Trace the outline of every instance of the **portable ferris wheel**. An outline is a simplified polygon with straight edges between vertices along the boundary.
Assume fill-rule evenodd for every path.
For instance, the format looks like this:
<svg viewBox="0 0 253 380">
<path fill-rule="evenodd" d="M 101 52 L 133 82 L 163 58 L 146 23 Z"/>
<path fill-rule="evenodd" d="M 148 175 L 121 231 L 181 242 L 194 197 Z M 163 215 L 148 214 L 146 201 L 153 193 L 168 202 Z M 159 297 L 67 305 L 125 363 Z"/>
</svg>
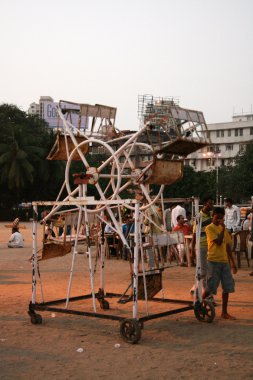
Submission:
<svg viewBox="0 0 253 380">
<path fill-rule="evenodd" d="M 72 244 L 74 246 L 65 309 L 69 302 L 77 248 L 82 224 L 86 225 L 84 233 L 87 243 L 93 312 L 99 315 L 96 310 L 96 298 L 99 302 L 102 309 L 109 309 L 109 303 L 105 300 L 104 283 L 104 245 L 103 228 L 100 232 L 98 252 L 100 257 L 101 279 L 99 293 L 94 292 L 94 272 L 90 240 L 92 232 L 90 224 L 91 219 L 109 226 L 119 237 L 130 256 L 131 248 L 121 229 L 123 207 L 133 213 L 135 221 L 134 244 L 134 252 L 131 263 L 133 296 L 133 319 L 127 321 L 120 317 L 113 317 L 122 322 L 121 334 L 125 340 L 135 343 L 140 339 L 140 325 L 137 321 L 138 279 L 139 249 L 141 252 L 143 265 L 143 251 L 141 235 L 141 227 L 144 217 L 161 197 L 165 185 L 170 185 L 182 177 L 184 158 L 189 154 L 205 146 L 210 144 L 206 123 L 202 112 L 181 108 L 173 98 L 157 98 L 150 95 L 143 95 L 138 98 L 138 111 L 141 123 L 138 131 L 121 131 L 115 127 L 116 108 L 98 104 L 92 105 L 63 101 L 59 101 L 58 114 L 63 128 L 58 128 L 56 141 L 46 159 L 66 161 L 65 178 L 56 200 L 52 202 L 33 202 L 36 221 L 37 206 L 44 205 L 50 206 L 51 210 L 43 219 L 43 223 L 62 213 L 74 213 L 76 217 L 76 235 Z M 34 310 L 50 310 L 44 299 L 41 305 L 36 303 L 36 272 L 37 264 L 36 222 L 34 223 L 33 270 L 33 286 L 32 301 L 29 306 L 29 313 L 32 323 L 41 323 L 41 318 Z M 42 259 L 66 255 L 72 250 L 71 243 L 66 241 L 66 231 L 63 242 L 59 244 L 52 242 L 44 242 L 42 250 Z M 154 272 L 147 273 L 143 267 L 143 283 L 146 302 L 148 297 L 146 278 L 146 274 L 153 276 Z M 208 318 L 213 318 L 213 311 L 204 304 L 204 309 Z M 161 278 L 161 271 L 157 271 L 158 277 Z M 194 307 L 190 304 L 188 310 Z M 166 236 L 167 240 L 172 238 Z M 116 219 L 115 210 L 118 216 Z"/>
<path fill-rule="evenodd" d="M 91 105 L 60 101 L 58 110 L 59 116 L 64 127 L 57 132 L 57 140 L 48 156 L 49 160 L 66 160 L 65 181 L 68 197 L 73 197 L 77 192 L 77 186 L 71 186 L 70 172 L 72 164 L 76 161 L 82 161 L 83 169 L 79 177 L 80 182 L 95 186 L 98 200 L 128 198 L 124 195 L 143 194 L 148 202 L 141 208 L 147 208 L 158 199 L 165 185 L 169 185 L 182 177 L 182 171 L 183 159 L 189 154 L 205 146 L 210 144 L 206 123 L 202 112 L 180 108 L 173 99 L 163 98 L 156 98 L 150 95 L 139 96 L 138 110 L 141 122 L 138 131 L 121 131 L 115 127 L 116 108 L 100 105 Z M 153 183 L 161 187 L 154 196 L 150 196 L 150 187 Z M 99 154 L 104 156 L 103 162 L 95 161 Z"/>
</svg>

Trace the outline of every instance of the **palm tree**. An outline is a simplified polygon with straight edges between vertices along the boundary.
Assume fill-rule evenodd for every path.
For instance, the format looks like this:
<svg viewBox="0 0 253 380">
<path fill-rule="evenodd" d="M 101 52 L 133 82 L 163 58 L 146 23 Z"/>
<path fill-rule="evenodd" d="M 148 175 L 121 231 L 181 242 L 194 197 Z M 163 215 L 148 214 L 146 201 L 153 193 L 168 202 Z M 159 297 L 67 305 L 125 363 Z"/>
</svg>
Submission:
<svg viewBox="0 0 253 380">
<path fill-rule="evenodd" d="M 8 190 L 16 190 L 19 197 L 21 188 L 25 187 L 26 181 L 33 183 L 33 167 L 27 158 L 27 154 L 24 150 L 20 148 L 17 141 L 13 140 L 12 144 L 0 144 L 0 168 L 1 172 L 0 177 L 0 182 L 3 184 L 7 184 Z"/>
<path fill-rule="evenodd" d="M 16 202 L 20 200 L 21 193 L 29 189 L 34 182 L 35 178 L 42 178 L 47 176 L 45 168 L 46 164 L 45 159 L 48 150 L 49 140 L 49 132 L 44 121 L 36 117 L 32 117 L 21 111 L 17 107 L 10 105 L 2 105 L 0 108 L 0 139 L 2 143 L 0 145 L 0 187 L 6 191 L 11 191 L 14 195 Z"/>
</svg>

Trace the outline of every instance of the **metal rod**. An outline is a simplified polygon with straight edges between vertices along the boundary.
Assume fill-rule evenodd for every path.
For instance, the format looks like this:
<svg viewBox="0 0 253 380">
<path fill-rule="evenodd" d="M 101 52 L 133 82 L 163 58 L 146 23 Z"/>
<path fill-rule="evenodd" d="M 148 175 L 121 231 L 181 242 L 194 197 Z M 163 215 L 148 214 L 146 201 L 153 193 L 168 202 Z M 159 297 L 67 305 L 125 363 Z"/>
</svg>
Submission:
<svg viewBox="0 0 253 380">
<path fill-rule="evenodd" d="M 138 234 L 139 230 L 138 224 L 139 226 L 139 205 L 138 201 L 135 205 L 135 219 L 134 244 L 134 263 L 133 284 L 133 319 L 137 319 L 137 311 L 138 291 L 138 264 L 139 244 L 139 238 Z"/>
<path fill-rule="evenodd" d="M 68 288 L 67 293 L 65 308 L 69 307 L 68 306 L 70 295 L 72 285 L 72 281 L 74 269 L 75 260 L 77 252 L 77 246 L 78 238 L 80 231 L 81 222 L 82 218 L 82 209 L 83 208 L 79 207 L 78 221 L 77 225 L 77 229 L 75 239 L 74 247 L 73 251 L 71 267 L 70 272 Z M 79 192 L 80 194 L 80 190 L 79 188 Z"/>
<path fill-rule="evenodd" d="M 32 304 L 35 304 L 36 302 L 36 278 L 37 258 L 37 223 L 38 215 L 37 206 L 33 206 L 33 219 L 32 236 L 33 246 L 32 265 Z"/>
<path fill-rule="evenodd" d="M 93 309 L 95 313 L 96 311 L 96 303 L 95 299 L 94 282 L 94 272 L 92 266 L 91 244 L 90 241 L 90 231 L 88 221 L 88 217 L 87 206 L 84 206 L 85 224 L 86 233 L 88 245 L 88 253 L 89 265 L 90 277 L 91 291 L 92 295 L 92 299 Z M 83 191 L 83 196 L 86 196 L 87 186 L 88 185 L 82 185 Z"/>
</svg>

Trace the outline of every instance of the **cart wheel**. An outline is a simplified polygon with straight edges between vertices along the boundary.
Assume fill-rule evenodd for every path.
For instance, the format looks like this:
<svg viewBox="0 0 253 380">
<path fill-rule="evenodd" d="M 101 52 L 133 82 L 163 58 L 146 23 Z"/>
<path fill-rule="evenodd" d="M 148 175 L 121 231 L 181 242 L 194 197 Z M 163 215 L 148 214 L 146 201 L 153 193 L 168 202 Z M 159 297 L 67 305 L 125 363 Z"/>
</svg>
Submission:
<svg viewBox="0 0 253 380">
<path fill-rule="evenodd" d="M 122 338 L 127 342 L 133 344 L 135 344 L 140 340 L 141 336 L 141 329 L 139 321 L 131 319 L 127 319 L 122 322 L 121 321 L 120 329 L 120 333 Z"/>
<path fill-rule="evenodd" d="M 215 316 L 215 309 L 213 303 L 207 300 L 203 300 L 201 304 L 198 300 L 198 303 L 197 301 L 194 307 L 194 312 L 195 316 L 198 320 L 202 322 L 206 322 L 210 323 L 214 320 Z"/>
<path fill-rule="evenodd" d="M 34 324 L 42 324 L 42 318 L 40 314 L 35 314 L 35 313 L 31 315 L 31 323 Z"/>
<path fill-rule="evenodd" d="M 108 301 L 103 299 L 104 300 L 99 300 L 100 306 L 101 309 L 108 310 L 109 308 L 109 302 Z"/>
</svg>

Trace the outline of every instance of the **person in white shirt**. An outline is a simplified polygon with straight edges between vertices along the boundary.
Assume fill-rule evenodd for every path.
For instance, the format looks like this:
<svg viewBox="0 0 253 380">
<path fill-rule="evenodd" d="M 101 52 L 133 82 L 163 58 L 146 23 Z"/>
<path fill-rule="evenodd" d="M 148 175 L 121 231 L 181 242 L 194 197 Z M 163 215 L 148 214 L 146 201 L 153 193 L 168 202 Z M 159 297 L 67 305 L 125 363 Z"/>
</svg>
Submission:
<svg viewBox="0 0 253 380">
<path fill-rule="evenodd" d="M 9 248 L 23 248 L 24 246 L 23 238 L 21 233 L 19 232 L 18 228 L 14 227 L 12 229 L 12 234 L 9 240 L 8 245 Z"/>
<path fill-rule="evenodd" d="M 186 211 L 180 204 L 176 204 L 178 205 L 172 209 L 171 214 L 171 225 L 172 229 L 177 226 L 177 218 L 180 214 L 181 215 L 186 219 Z"/>
<path fill-rule="evenodd" d="M 232 232 L 238 230 L 240 225 L 240 218 L 241 216 L 239 207 L 233 204 L 233 200 L 231 198 L 227 198 L 225 201 L 225 219 L 224 223 L 227 229 Z"/>
<path fill-rule="evenodd" d="M 113 233 L 114 232 L 112 228 L 109 224 L 106 224 L 105 227 L 104 231 L 106 234 L 111 233 Z"/>
</svg>

